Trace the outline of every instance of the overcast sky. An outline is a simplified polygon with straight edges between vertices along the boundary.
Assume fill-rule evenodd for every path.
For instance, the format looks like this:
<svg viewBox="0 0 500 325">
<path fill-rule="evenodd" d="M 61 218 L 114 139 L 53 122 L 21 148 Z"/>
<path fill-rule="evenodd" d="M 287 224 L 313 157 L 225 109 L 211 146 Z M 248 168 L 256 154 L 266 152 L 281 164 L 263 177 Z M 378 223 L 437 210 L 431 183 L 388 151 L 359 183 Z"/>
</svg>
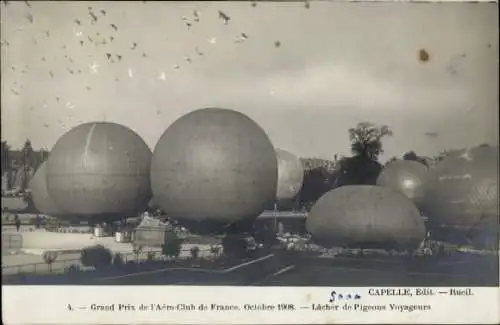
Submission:
<svg viewBox="0 0 500 325">
<path fill-rule="evenodd" d="M 83 122 L 99 120 L 113 121 L 128 126 L 142 136 L 152 149 L 163 132 L 177 118 L 195 109 L 214 106 L 235 109 L 247 114 L 263 127 L 276 147 L 286 149 L 300 156 L 331 158 L 334 153 L 349 154 L 349 143 L 347 129 L 364 120 L 390 125 L 395 135 L 384 142 L 386 158 L 413 149 L 424 155 L 432 155 L 445 148 L 473 146 L 485 142 L 498 144 L 498 17 L 496 4 L 461 4 L 343 3 L 313 2 L 308 10 L 303 3 L 259 3 L 255 8 L 246 2 L 223 3 L 211 2 L 187 3 L 165 2 L 83 2 L 33 2 L 29 6 L 22 2 L 2 4 L 2 138 L 17 148 L 29 137 L 35 147 L 51 147 L 64 132 Z M 419 49 L 428 51 L 429 60 L 425 62 L 419 60 Z M 227 26 L 219 17 L 218 9 L 230 16 Z M 242 32 L 249 36 L 245 41 L 238 40 Z M 199 12 L 199 22 L 195 21 L 193 10 Z M 89 6 L 97 19 L 93 24 Z"/>
</svg>

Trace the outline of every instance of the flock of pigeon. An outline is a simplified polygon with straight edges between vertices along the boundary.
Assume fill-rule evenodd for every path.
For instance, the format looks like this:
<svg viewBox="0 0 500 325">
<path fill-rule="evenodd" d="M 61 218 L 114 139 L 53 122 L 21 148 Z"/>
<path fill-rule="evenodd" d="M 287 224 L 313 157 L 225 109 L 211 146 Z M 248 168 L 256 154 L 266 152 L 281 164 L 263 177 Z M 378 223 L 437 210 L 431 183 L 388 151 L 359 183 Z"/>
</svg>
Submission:
<svg viewBox="0 0 500 325">
<path fill-rule="evenodd" d="M 106 22 L 106 16 L 109 14 L 103 9 L 95 9 L 89 5 L 86 19 L 80 18 L 73 19 L 74 29 L 74 33 L 80 47 L 92 46 L 111 49 L 113 48 L 105 45 L 111 45 L 119 35 L 120 29 L 118 25 L 112 22 Z M 99 25 L 107 24 L 110 31 L 106 36 L 98 32 L 94 35 L 88 35 L 84 37 L 83 28 L 86 22 L 92 25 L 101 24 Z M 193 10 L 191 17 L 181 17 L 187 29 L 191 29 L 196 23 L 200 22 L 201 16 L 199 10 Z M 110 64 L 121 62 L 124 57 L 125 53 L 114 53 L 104 50 L 104 54 L 106 61 Z M 65 68 L 66 72 L 72 75 L 83 74 L 82 70 L 74 67 L 74 61 L 69 55 L 65 54 L 64 58 L 70 65 Z M 140 45 L 134 41 L 129 46 L 129 51 L 142 52 L 141 56 L 146 59 L 148 55 L 145 50 L 141 50 Z M 228 13 L 218 10 L 218 18 L 226 25 L 230 24 L 231 18 Z M 172 68 L 179 71 L 183 66 L 193 63 L 191 56 L 186 56 L 183 64 L 175 64 Z M 249 37 L 247 33 L 241 32 L 235 40 L 235 43 L 240 44 L 245 42 Z M 14 95 L 20 96 L 21 85 L 14 81 L 11 91 Z M 98 73 L 99 63 L 93 62 L 88 65 L 89 73 Z M 36 18 L 30 11 L 25 16 L 29 24 L 36 24 Z M 29 66 L 22 68 L 14 66 L 10 66 L 11 70 L 22 74 L 26 72 Z M 199 47 L 195 47 L 194 51 L 194 55 L 198 57 L 205 55 L 204 51 Z M 157 78 L 165 81 L 167 73 L 163 71 L 159 73 Z M 51 38 L 50 30 L 42 32 L 45 38 Z M 216 37 L 212 37 L 207 40 L 211 44 L 215 44 L 217 41 Z M 273 44 L 277 48 L 281 47 L 281 42 L 277 39 Z M 133 78 L 133 70 L 129 67 L 128 72 L 129 78 Z M 29 11 L 32 7 L 30 1 L 24 1 Z M 50 78 L 55 78 L 57 77 L 53 71 L 48 71 Z M 71 109 L 75 106 L 70 102 L 66 102 L 66 107 Z M 11 44 L 6 39 L 1 45 L 7 47 Z M 32 40 L 36 45 L 41 40 L 34 38 Z M 257 1 L 253 1 L 250 6 L 257 7 Z M 305 8 L 311 7 L 308 0 L 305 3 Z M 40 57 L 41 62 L 47 62 L 46 57 Z M 59 96 L 54 97 L 59 104 L 61 100 Z M 91 92 L 91 86 L 87 85 L 85 89 Z M 62 49 L 67 49 L 66 45 L 62 45 Z M 10 1 L 3 1 L 7 6 Z M 19 27 L 18 30 L 23 30 L 23 27 Z M 116 76 L 115 81 L 120 80 Z M 49 127 L 46 123 L 44 127 Z M 29 110 L 33 110 L 32 106 Z"/>
</svg>

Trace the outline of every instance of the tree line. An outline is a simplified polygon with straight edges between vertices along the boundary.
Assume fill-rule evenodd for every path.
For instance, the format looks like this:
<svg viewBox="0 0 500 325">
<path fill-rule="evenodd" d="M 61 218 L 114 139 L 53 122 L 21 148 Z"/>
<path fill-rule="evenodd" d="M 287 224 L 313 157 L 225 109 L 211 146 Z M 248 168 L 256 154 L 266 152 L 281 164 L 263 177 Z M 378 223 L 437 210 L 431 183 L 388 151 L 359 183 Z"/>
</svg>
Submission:
<svg viewBox="0 0 500 325">
<path fill-rule="evenodd" d="M 32 146 L 31 142 L 28 138 L 21 149 L 14 149 L 5 141 L 1 141 L 1 162 L 2 178 L 5 177 L 7 190 L 12 190 L 16 185 L 19 186 L 21 191 L 23 191 L 27 188 L 29 181 L 34 173 L 38 168 L 48 157 L 49 151 L 45 149 L 35 150 Z M 20 184 L 15 184 L 16 180 L 20 180 Z"/>
</svg>

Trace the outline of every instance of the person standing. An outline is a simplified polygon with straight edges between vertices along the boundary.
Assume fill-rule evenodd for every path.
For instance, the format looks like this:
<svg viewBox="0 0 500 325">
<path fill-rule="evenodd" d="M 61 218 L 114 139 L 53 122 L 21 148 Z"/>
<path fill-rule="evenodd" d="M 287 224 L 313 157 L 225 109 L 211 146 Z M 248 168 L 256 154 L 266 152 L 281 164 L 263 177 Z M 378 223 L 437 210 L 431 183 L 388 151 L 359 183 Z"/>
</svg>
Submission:
<svg viewBox="0 0 500 325">
<path fill-rule="evenodd" d="M 18 215 L 16 214 L 14 218 L 14 219 L 16 230 L 18 233 L 20 230 L 21 223 Z"/>
</svg>

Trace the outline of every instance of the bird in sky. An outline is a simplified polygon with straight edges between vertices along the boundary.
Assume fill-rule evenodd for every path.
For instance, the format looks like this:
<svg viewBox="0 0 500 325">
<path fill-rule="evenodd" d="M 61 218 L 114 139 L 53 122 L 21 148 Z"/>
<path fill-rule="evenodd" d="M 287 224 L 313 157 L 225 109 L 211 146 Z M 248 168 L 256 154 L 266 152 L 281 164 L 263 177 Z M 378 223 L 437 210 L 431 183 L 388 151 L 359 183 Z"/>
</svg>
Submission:
<svg viewBox="0 0 500 325">
<path fill-rule="evenodd" d="M 202 51 L 201 52 L 197 46 L 195 49 L 195 50 L 198 55 L 202 56 L 204 53 Z"/>
<path fill-rule="evenodd" d="M 279 41 L 277 41 L 274 43 L 275 47 L 280 47 L 281 46 L 281 42 Z"/>
<path fill-rule="evenodd" d="M 194 20 L 195 22 L 199 22 L 200 20 L 200 15 L 198 11 L 196 10 L 193 11 Z"/>
<path fill-rule="evenodd" d="M 207 41 L 212 44 L 215 44 L 216 42 L 216 38 L 214 37 L 211 38 Z"/>
<path fill-rule="evenodd" d="M 27 18 L 30 23 L 33 23 L 34 19 L 33 15 L 29 13 L 28 13 L 26 18 Z"/>
<path fill-rule="evenodd" d="M 192 60 L 188 57 L 186 57 L 185 60 L 186 62 L 191 63 L 192 63 Z"/>
<path fill-rule="evenodd" d="M 89 14 L 91 18 L 91 23 L 94 24 L 98 21 L 98 17 L 91 11 L 90 10 Z"/>
<path fill-rule="evenodd" d="M 103 9 L 101 9 L 100 12 L 104 17 L 106 15 L 106 11 Z"/>
<path fill-rule="evenodd" d="M 94 62 L 90 65 L 89 66 L 89 67 L 92 73 L 97 73 L 97 71 L 99 67 L 99 65 L 95 62 Z"/>
<path fill-rule="evenodd" d="M 158 78 L 158 79 L 163 80 L 167 79 L 166 78 L 166 76 L 165 72 L 161 72 L 161 73 Z"/>
<path fill-rule="evenodd" d="M 227 14 L 222 11 L 219 10 L 218 12 L 219 14 L 219 18 L 223 20 L 225 25 L 228 25 L 229 20 L 231 19 Z"/>
<path fill-rule="evenodd" d="M 79 19 L 75 19 L 74 21 L 77 25 L 81 25 L 81 21 Z"/>
<path fill-rule="evenodd" d="M 117 25 L 113 24 L 115 23 L 109 25 L 116 31 L 118 31 L 118 29 Z"/>
<path fill-rule="evenodd" d="M 131 48 L 131 50 L 133 50 L 137 47 L 137 43 L 135 42 L 133 42 Z"/>
</svg>

